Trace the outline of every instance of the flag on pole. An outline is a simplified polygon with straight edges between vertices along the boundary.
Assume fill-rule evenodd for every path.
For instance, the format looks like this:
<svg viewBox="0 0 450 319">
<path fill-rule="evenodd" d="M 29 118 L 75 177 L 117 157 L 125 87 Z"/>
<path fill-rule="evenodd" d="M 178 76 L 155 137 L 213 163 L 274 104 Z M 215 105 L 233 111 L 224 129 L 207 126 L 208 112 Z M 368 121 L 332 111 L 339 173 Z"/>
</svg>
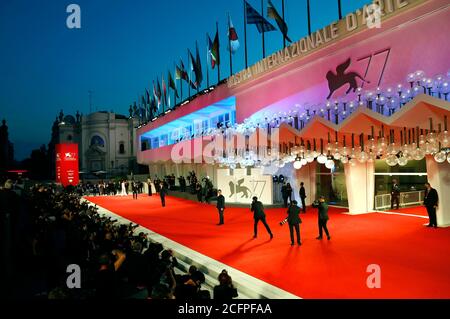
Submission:
<svg viewBox="0 0 450 319">
<path fill-rule="evenodd" d="M 167 93 L 167 89 L 165 81 L 163 75 L 162 78 L 162 83 L 163 93 L 163 97 L 164 105 L 167 106 L 168 106 Z"/>
<path fill-rule="evenodd" d="M 228 49 L 233 55 L 239 49 L 240 45 L 235 27 L 234 27 L 230 16 L 229 18 L 229 28 L 227 36 L 228 36 L 229 40 L 229 45 Z"/>
<path fill-rule="evenodd" d="M 214 70 L 215 65 L 219 66 L 220 64 L 220 47 L 219 34 L 217 30 L 216 33 L 214 41 L 212 44 L 211 51 L 211 56 L 213 65 L 212 67 Z"/>
<path fill-rule="evenodd" d="M 275 19 L 276 22 L 280 30 L 285 38 L 288 42 L 292 43 L 292 42 L 288 35 L 288 27 L 286 23 L 283 19 L 279 14 L 272 2 L 271 0 L 268 1 L 267 16 L 270 18 Z"/>
<path fill-rule="evenodd" d="M 198 89 L 200 87 L 203 80 L 203 76 L 201 62 L 200 55 L 198 47 L 198 43 L 196 41 L 196 61 L 195 65 L 196 67 L 194 71 L 196 76 L 196 85 Z"/>
<path fill-rule="evenodd" d="M 190 50 L 188 48 L 190 64 L 189 82 L 190 86 L 194 89 L 197 89 L 198 85 L 197 82 L 198 84 L 197 80 L 195 81 L 191 80 L 193 79 L 192 73 L 194 72 L 195 73 L 197 72 L 195 71 L 198 67 L 196 65 L 196 61 L 193 56 Z"/>
<path fill-rule="evenodd" d="M 158 78 L 157 81 L 157 85 L 156 94 L 157 104 L 158 110 L 160 106 L 162 101 L 161 99 L 162 95 L 160 83 Z"/>
<path fill-rule="evenodd" d="M 157 102 L 156 103 L 156 99 L 157 98 L 153 97 L 151 99 L 151 110 L 152 114 L 155 113 L 157 113 L 158 109 Z"/>
<path fill-rule="evenodd" d="M 277 29 L 260 14 L 246 1 L 246 14 L 247 24 L 255 24 L 259 32 L 259 33 L 275 31 Z"/>
<path fill-rule="evenodd" d="M 148 90 L 146 89 L 145 88 L 146 92 L 146 104 L 148 104 L 149 106 L 150 102 L 150 95 Z"/>
<path fill-rule="evenodd" d="M 215 67 L 215 61 L 212 55 L 213 42 L 212 41 L 208 34 L 207 35 L 207 63 L 211 63 L 211 66 L 213 70 Z"/>
<path fill-rule="evenodd" d="M 184 65 L 183 61 L 181 60 L 180 59 L 180 63 L 179 67 L 177 64 L 176 68 L 176 72 L 175 76 L 177 80 L 183 79 L 184 80 L 189 83 L 189 77 Z"/>
<path fill-rule="evenodd" d="M 175 92 L 175 96 L 178 98 L 179 97 L 177 89 L 176 84 L 172 76 L 170 71 L 168 71 L 168 82 L 169 88 L 170 88 Z"/>
</svg>

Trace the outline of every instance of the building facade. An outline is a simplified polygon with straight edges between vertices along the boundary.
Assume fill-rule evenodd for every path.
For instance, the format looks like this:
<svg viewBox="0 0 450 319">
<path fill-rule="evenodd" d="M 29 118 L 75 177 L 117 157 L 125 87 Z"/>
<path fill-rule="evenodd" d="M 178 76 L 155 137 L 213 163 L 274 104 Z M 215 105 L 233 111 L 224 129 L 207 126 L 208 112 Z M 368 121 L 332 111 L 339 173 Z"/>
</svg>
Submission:
<svg viewBox="0 0 450 319">
<path fill-rule="evenodd" d="M 13 145 L 9 140 L 8 126 L 6 124 L 6 120 L 3 119 L 0 128 L 0 171 L 3 172 L 7 170 L 8 169 L 10 169 L 14 162 L 14 149 Z"/>
<path fill-rule="evenodd" d="M 419 204 L 423 199 L 423 185 L 428 179 L 442 196 L 438 211 L 439 225 L 450 225 L 450 199 L 443 195 L 450 192 L 450 164 L 447 119 L 450 114 L 449 91 L 450 69 L 450 48 L 446 30 L 450 28 L 450 8 L 446 0 L 381 0 L 373 2 L 380 6 L 381 18 L 380 28 L 369 25 L 365 7 L 265 58 L 249 68 L 231 76 L 227 82 L 138 130 L 137 136 L 140 147 L 137 154 L 139 164 L 148 165 L 152 175 L 184 175 L 193 170 L 200 176 L 210 176 L 217 188 L 221 188 L 228 200 L 246 204 L 253 195 L 263 194 L 262 186 L 273 188 L 273 196 L 266 196 L 262 201 L 271 204 L 279 193 L 279 179 L 290 182 L 297 198 L 300 181 L 305 183 L 308 204 L 322 194 L 329 200 L 348 207 L 351 214 L 367 213 L 382 207 L 382 196 L 389 196 L 393 178 L 401 181 L 404 204 Z"/>
<path fill-rule="evenodd" d="M 84 116 L 77 113 L 77 116 L 67 115 L 65 117 L 61 110 L 60 116 L 55 120 L 53 130 L 52 145 L 59 143 L 77 143 L 79 147 L 80 168 L 80 172 L 85 175 L 94 174 L 105 174 L 109 177 L 116 176 L 123 176 L 131 173 L 135 173 L 137 169 L 136 156 L 137 149 L 135 144 L 136 138 L 136 133 L 137 119 L 133 117 L 128 117 L 111 112 L 97 112 Z"/>
</svg>

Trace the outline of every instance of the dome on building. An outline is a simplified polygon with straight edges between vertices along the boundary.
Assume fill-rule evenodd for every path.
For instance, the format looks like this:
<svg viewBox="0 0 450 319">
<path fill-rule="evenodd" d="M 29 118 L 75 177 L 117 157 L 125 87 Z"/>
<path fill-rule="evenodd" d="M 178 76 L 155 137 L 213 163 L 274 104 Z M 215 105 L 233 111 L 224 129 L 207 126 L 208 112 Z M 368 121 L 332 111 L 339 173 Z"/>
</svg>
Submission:
<svg viewBox="0 0 450 319">
<path fill-rule="evenodd" d="M 67 124 L 72 124 L 72 125 L 76 123 L 76 121 L 74 117 L 75 116 L 70 115 L 66 115 L 68 116 L 65 116 L 63 121 Z"/>
</svg>

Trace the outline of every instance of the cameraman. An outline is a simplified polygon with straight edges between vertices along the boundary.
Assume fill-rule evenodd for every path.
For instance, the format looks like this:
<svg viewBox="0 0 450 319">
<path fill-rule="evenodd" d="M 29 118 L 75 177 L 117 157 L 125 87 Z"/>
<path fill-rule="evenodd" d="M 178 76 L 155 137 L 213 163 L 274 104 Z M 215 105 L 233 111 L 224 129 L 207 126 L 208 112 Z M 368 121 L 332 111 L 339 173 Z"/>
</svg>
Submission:
<svg viewBox="0 0 450 319">
<path fill-rule="evenodd" d="M 301 210 L 300 209 L 297 204 L 298 204 L 296 200 L 293 200 L 291 203 L 287 212 L 288 216 L 287 220 L 289 224 L 291 242 L 291 246 L 295 245 L 294 244 L 294 227 L 296 232 L 297 243 L 300 247 L 301 243 L 300 234 L 300 224 L 302 223 L 301 219 L 299 215 Z"/>
<path fill-rule="evenodd" d="M 320 196 L 319 201 L 315 201 L 312 206 L 315 208 L 318 208 L 318 219 L 319 235 L 316 239 L 318 240 L 322 240 L 323 230 L 324 230 L 327 236 L 327 239 L 330 240 L 331 238 L 329 234 L 329 232 L 327 228 L 327 223 L 329 219 L 328 212 L 328 205 L 325 201 L 325 197 L 324 196 Z"/>
</svg>

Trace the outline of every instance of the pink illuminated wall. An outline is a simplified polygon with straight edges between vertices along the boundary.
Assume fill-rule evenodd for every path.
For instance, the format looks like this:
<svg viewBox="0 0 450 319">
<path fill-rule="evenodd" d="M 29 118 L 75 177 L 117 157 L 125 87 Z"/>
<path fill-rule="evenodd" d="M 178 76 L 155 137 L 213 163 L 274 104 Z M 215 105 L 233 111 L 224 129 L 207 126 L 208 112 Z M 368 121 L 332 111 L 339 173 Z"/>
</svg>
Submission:
<svg viewBox="0 0 450 319">
<path fill-rule="evenodd" d="M 211 93 L 201 97 L 138 131 L 138 136 L 156 127 L 231 96 L 236 96 L 236 114 L 238 123 L 256 114 L 270 113 L 292 109 L 297 104 L 310 107 L 325 102 L 329 92 L 326 76 L 327 72 L 336 71 L 336 67 L 350 58 L 352 62 L 347 72 L 357 72 L 371 82 L 364 84 L 364 89 L 376 89 L 378 85 L 385 89 L 390 86 L 395 87 L 398 83 L 407 84 L 406 77 L 411 72 L 422 70 L 430 77 L 447 72 L 450 68 L 450 49 L 448 31 L 450 27 L 450 7 L 447 0 L 431 0 L 383 22 L 381 29 L 368 29 L 330 45 L 308 56 L 290 63 L 275 70 L 232 88 L 228 88 L 226 84 L 219 87 Z M 166 159 L 169 149 L 160 153 L 161 157 L 154 151 L 139 152 L 138 159 L 140 163 Z M 347 85 L 334 93 L 330 100 L 345 97 Z M 358 78 L 358 86 L 363 83 Z"/>
<path fill-rule="evenodd" d="M 381 29 L 366 30 L 352 37 L 343 40 L 320 51 L 249 83 L 245 84 L 246 88 L 240 92 L 236 89 L 237 105 L 237 120 L 242 121 L 268 106 L 271 112 L 291 109 L 296 104 L 302 105 L 307 104 L 312 105 L 325 102 L 329 92 L 326 77 L 328 71 L 335 71 L 336 67 L 351 57 L 352 63 L 347 72 L 354 71 L 363 76 L 367 73 L 366 79 L 371 83 L 364 85 L 364 89 L 376 89 L 378 84 L 382 87 L 394 86 L 399 83 L 406 83 L 407 74 L 419 70 L 424 70 L 427 76 L 434 76 L 440 73 L 446 73 L 450 68 L 450 49 L 448 33 L 450 29 L 450 8 L 447 1 L 429 1 L 423 5 L 383 23 Z M 331 99 L 344 97 L 347 85 L 335 93 Z M 435 12 L 430 12 L 437 8 L 442 8 Z M 363 82 L 358 80 L 360 86 Z"/>
</svg>

